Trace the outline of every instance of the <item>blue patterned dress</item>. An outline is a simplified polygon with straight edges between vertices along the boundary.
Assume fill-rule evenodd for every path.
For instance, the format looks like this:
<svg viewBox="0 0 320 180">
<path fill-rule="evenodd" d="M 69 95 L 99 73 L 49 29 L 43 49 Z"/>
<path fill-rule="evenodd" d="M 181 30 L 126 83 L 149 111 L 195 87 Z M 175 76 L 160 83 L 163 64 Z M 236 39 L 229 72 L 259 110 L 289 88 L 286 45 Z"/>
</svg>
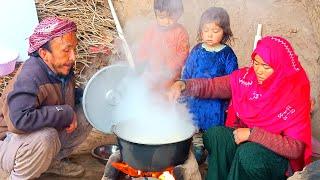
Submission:
<svg viewBox="0 0 320 180">
<path fill-rule="evenodd" d="M 217 50 L 207 51 L 203 44 L 198 44 L 193 48 L 186 61 L 184 69 L 182 73 L 182 79 L 201 78 L 210 78 L 222 76 L 226 75 L 231 73 L 238 68 L 237 58 L 232 49 L 227 45 L 223 45 Z M 225 111 L 227 107 L 227 101 L 220 99 L 204 99 L 192 97 L 185 97 L 186 102 L 190 112 L 193 114 L 193 121 L 200 129 L 205 130 L 213 126 L 224 125 L 225 119 Z"/>
</svg>

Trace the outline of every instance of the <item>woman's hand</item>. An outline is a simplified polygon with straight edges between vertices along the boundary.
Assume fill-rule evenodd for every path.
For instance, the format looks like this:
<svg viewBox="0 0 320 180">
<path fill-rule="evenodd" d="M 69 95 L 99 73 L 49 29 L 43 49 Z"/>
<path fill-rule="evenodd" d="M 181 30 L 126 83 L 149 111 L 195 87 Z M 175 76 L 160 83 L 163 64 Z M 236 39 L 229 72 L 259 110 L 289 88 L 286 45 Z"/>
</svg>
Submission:
<svg viewBox="0 0 320 180">
<path fill-rule="evenodd" d="M 233 132 L 235 143 L 239 145 L 239 144 L 248 140 L 250 135 L 250 129 L 248 128 L 237 128 L 239 129 L 235 129 Z"/>
<path fill-rule="evenodd" d="M 66 128 L 66 132 L 70 134 L 71 133 L 77 128 L 77 117 L 75 111 L 74 113 L 72 122 L 68 128 Z"/>
<path fill-rule="evenodd" d="M 176 81 L 170 88 L 169 92 L 167 94 L 169 101 L 174 102 L 176 102 L 180 96 L 182 91 L 186 88 L 186 83 L 183 81 Z"/>
</svg>

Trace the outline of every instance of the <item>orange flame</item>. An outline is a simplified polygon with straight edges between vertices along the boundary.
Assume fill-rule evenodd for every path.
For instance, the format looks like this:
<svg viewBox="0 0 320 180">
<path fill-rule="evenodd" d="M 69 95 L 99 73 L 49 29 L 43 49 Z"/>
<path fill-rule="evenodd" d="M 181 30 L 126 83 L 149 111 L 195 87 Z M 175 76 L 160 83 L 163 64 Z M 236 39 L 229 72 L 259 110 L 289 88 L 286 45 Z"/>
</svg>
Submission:
<svg viewBox="0 0 320 180">
<path fill-rule="evenodd" d="M 173 174 L 173 167 L 166 168 L 163 172 L 146 172 L 134 169 L 134 168 L 125 163 L 113 162 L 112 165 L 113 167 L 126 174 L 132 177 L 136 177 L 134 178 L 141 177 L 151 177 L 158 178 L 166 171 L 170 173 L 171 174 Z"/>
</svg>

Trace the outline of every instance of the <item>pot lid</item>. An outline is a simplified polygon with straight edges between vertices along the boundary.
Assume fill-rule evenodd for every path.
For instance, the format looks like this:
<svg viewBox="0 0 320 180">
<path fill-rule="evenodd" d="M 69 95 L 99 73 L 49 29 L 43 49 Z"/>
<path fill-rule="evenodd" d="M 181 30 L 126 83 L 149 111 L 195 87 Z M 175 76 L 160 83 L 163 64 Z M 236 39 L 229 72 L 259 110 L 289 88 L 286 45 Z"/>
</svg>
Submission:
<svg viewBox="0 0 320 180">
<path fill-rule="evenodd" d="M 119 82 L 126 76 L 129 71 L 129 66 L 125 65 L 110 65 L 96 72 L 88 82 L 85 88 L 83 96 L 82 104 L 85 115 L 87 119 L 94 128 L 105 133 L 112 133 L 111 129 L 114 124 L 112 112 L 117 106 L 120 100 L 121 96 L 121 89 L 119 86 Z"/>
</svg>

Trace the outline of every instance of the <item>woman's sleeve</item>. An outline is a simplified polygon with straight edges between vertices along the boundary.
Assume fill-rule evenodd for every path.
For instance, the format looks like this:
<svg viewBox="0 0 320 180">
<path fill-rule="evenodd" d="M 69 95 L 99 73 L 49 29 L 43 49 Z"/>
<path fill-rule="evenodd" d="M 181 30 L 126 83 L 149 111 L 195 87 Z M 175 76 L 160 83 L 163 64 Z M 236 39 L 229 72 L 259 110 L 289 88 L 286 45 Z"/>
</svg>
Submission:
<svg viewBox="0 0 320 180">
<path fill-rule="evenodd" d="M 189 96 L 193 96 L 201 98 L 211 98 L 230 99 L 231 97 L 231 90 L 230 79 L 230 75 L 226 75 L 226 76 L 217 77 L 212 79 L 202 78 L 186 80 L 186 87 L 182 94 L 182 95 Z"/>
<path fill-rule="evenodd" d="M 254 142 L 259 144 L 284 157 L 290 159 L 296 159 L 300 157 L 303 153 L 304 152 L 305 144 L 304 143 L 300 141 L 287 136 L 284 136 L 280 134 L 275 134 L 267 131 L 260 128 L 253 128 L 249 137 L 248 141 Z"/>
</svg>

